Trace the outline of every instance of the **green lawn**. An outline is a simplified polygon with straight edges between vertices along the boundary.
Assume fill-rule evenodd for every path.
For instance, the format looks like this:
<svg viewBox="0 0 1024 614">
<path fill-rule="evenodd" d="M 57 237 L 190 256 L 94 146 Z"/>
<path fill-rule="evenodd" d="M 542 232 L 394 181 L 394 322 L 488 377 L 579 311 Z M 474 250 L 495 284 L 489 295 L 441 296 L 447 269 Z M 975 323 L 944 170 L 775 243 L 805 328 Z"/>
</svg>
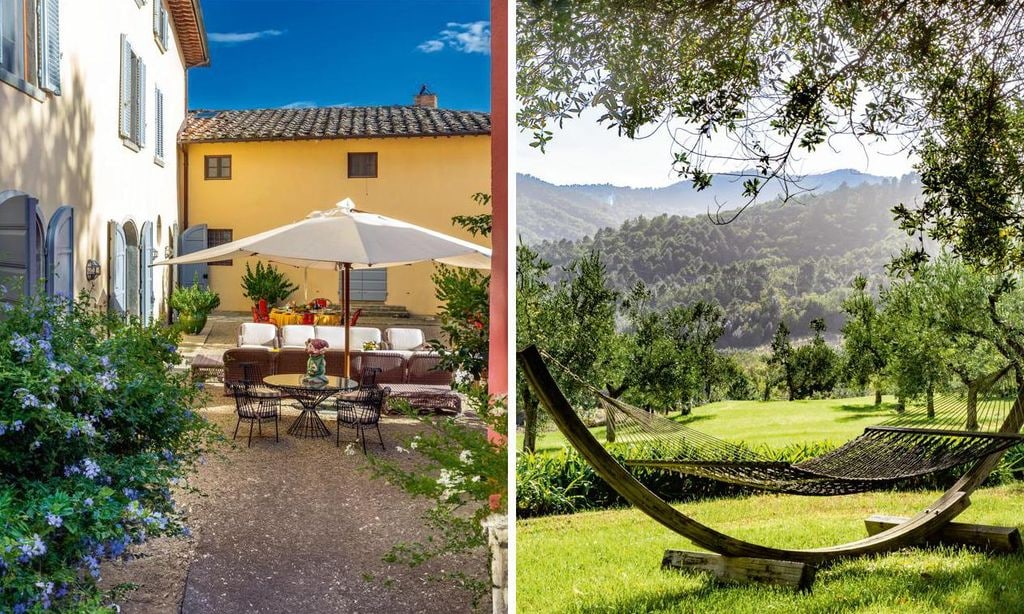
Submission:
<svg viewBox="0 0 1024 614">
<path fill-rule="evenodd" d="M 872 558 L 847 561 L 819 571 L 813 591 L 809 595 L 774 587 L 717 585 L 704 575 L 690 576 L 658 569 L 665 549 L 696 549 L 693 545 L 636 510 L 624 509 L 525 520 L 517 523 L 517 603 L 519 612 L 726 612 L 733 613 L 934 612 L 1024 612 L 1024 555 L 992 556 L 960 549 L 910 550 Z M 863 518 L 875 512 L 909 515 L 923 508 L 937 493 L 873 493 L 843 497 L 823 498 L 765 495 L 679 505 L 680 509 L 715 528 L 749 540 L 780 547 L 811 547 L 828 545 L 864 537 Z M 1013 526 L 1024 524 L 1024 484 L 1018 483 L 979 491 L 972 496 L 972 505 L 959 519 L 964 521 Z M 805 432 L 797 419 L 771 423 L 790 427 L 796 432 Z M 851 423 L 837 421 L 836 434 Z"/>
<path fill-rule="evenodd" d="M 807 443 L 827 441 L 842 443 L 861 433 L 865 427 L 878 423 L 894 415 L 894 399 L 888 398 L 881 408 L 875 408 L 873 396 L 858 398 L 788 401 L 723 401 L 695 408 L 692 414 L 678 419 L 682 423 L 716 437 L 751 444 L 767 444 L 773 447 L 780 447 L 793 443 Z M 555 430 L 538 435 L 537 451 L 557 450 L 565 446 L 564 438 Z M 604 427 L 596 427 L 590 430 L 604 442 Z M 522 450 L 522 432 L 517 434 L 517 449 Z"/>
</svg>

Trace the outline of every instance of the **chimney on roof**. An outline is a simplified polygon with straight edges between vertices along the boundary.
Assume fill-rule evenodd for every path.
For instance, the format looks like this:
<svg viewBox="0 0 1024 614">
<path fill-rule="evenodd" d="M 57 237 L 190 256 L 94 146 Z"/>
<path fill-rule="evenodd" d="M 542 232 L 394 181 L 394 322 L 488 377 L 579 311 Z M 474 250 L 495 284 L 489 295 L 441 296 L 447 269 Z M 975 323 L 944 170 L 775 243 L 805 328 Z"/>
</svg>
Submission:
<svg viewBox="0 0 1024 614">
<path fill-rule="evenodd" d="M 419 92 L 414 98 L 414 106 L 432 108 L 437 108 L 438 104 L 437 94 L 429 91 L 427 85 L 423 84 Z"/>
</svg>

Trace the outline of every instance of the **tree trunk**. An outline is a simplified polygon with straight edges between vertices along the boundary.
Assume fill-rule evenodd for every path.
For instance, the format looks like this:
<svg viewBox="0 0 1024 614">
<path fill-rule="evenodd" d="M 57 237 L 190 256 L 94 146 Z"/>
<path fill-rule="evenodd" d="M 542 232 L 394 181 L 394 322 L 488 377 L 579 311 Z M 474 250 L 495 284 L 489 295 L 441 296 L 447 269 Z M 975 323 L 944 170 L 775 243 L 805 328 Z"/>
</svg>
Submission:
<svg viewBox="0 0 1024 614">
<path fill-rule="evenodd" d="M 523 451 L 531 453 L 535 451 L 538 425 L 538 414 L 539 410 L 538 401 L 533 395 L 527 385 L 522 388 L 522 396 L 524 411 L 524 432 Z"/>
<path fill-rule="evenodd" d="M 880 387 L 875 387 L 875 397 L 874 404 L 876 407 L 881 406 L 882 402 L 882 391 Z"/>
<path fill-rule="evenodd" d="M 899 413 L 904 413 L 906 408 L 905 405 L 905 401 L 903 396 L 898 394 L 897 399 L 896 411 Z"/>
<path fill-rule="evenodd" d="M 934 395 L 934 385 L 930 382 L 927 389 L 927 414 L 929 418 L 935 418 Z"/>
<path fill-rule="evenodd" d="M 792 375 L 787 368 L 786 380 L 788 391 L 788 400 L 793 401 L 795 397 L 794 383 Z"/>
<path fill-rule="evenodd" d="M 968 430 L 977 430 L 979 426 L 977 419 L 977 397 L 978 389 L 976 381 L 968 385 L 967 408 L 967 422 L 965 428 Z"/>
</svg>

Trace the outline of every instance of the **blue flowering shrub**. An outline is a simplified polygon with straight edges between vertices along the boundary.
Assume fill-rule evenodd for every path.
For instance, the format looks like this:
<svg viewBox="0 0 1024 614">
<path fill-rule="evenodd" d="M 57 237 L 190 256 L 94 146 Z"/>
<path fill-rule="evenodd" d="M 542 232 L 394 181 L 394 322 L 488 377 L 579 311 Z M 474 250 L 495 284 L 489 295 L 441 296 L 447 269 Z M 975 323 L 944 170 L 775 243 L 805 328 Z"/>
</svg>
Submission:
<svg viewBox="0 0 1024 614">
<path fill-rule="evenodd" d="M 177 333 L 171 329 L 127 323 L 92 308 L 84 295 L 79 301 L 39 298 L 1 305 L 0 322 L 0 612 L 89 612 L 104 611 L 104 597 L 97 585 L 101 561 L 124 555 L 128 547 L 153 536 L 180 533 L 186 530 L 172 500 L 170 488 L 186 476 L 218 435 L 214 428 L 192 411 L 202 393 L 183 375 L 170 370 L 180 359 L 176 349 Z"/>
</svg>

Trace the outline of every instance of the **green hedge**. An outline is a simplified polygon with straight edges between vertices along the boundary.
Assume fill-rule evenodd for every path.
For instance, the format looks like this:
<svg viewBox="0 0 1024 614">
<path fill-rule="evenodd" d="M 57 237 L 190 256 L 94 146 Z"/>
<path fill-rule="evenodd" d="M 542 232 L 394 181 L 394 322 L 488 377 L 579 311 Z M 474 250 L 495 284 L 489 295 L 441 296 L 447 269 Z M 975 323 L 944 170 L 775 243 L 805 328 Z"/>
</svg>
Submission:
<svg viewBox="0 0 1024 614">
<path fill-rule="evenodd" d="M 516 464 L 517 482 L 516 504 L 518 518 L 558 514 L 564 514 L 629 505 L 626 501 L 600 477 L 588 463 L 572 448 L 555 454 L 549 453 L 534 454 L 519 453 Z M 752 494 L 760 491 L 712 480 L 653 468 L 636 467 L 630 471 L 640 482 L 667 501 L 680 502 Z M 829 443 L 806 445 L 791 445 L 780 449 L 756 448 L 757 452 L 774 460 L 798 463 L 834 450 L 836 445 Z M 1015 479 L 1024 479 L 1024 446 L 1019 446 L 1008 452 L 1000 466 L 987 481 L 991 484 Z M 946 488 L 963 469 L 955 469 L 901 484 L 898 489 Z M 621 461 L 626 458 L 657 458 L 660 454 L 655 450 L 613 444 L 607 447 L 612 455 Z"/>
</svg>

